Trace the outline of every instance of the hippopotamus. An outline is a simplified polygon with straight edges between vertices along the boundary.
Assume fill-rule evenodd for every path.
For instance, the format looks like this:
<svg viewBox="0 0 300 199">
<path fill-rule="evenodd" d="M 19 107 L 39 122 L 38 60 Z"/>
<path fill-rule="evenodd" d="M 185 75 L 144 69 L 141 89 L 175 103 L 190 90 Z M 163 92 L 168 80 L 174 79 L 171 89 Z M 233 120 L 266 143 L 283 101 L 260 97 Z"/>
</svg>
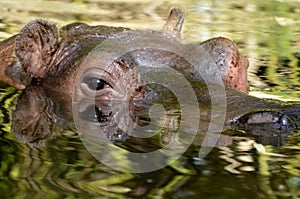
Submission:
<svg viewBox="0 0 300 199">
<path fill-rule="evenodd" d="M 26 137 L 28 133 L 28 128 L 35 128 L 30 130 L 35 131 L 37 123 L 45 125 L 45 121 L 58 122 L 57 118 L 61 118 L 61 114 L 72 119 L 72 94 L 75 88 L 77 97 L 92 98 L 97 104 L 96 115 L 91 118 L 97 122 L 104 122 L 109 120 L 113 115 L 107 105 L 99 108 L 102 104 L 112 100 L 122 100 L 133 104 L 130 109 L 134 110 L 134 118 L 140 105 L 139 101 L 168 101 L 169 93 L 157 86 L 152 86 L 144 83 L 136 68 L 148 66 L 147 70 L 156 70 L 157 65 L 170 67 L 181 73 L 190 83 L 199 101 L 202 109 L 200 120 L 206 124 L 201 127 L 207 127 L 210 115 L 211 100 L 207 86 L 208 82 L 224 88 L 226 103 L 226 116 L 223 131 L 230 129 L 240 129 L 260 135 L 269 133 L 273 136 L 278 134 L 290 132 L 297 126 L 299 115 L 300 106 L 294 103 L 285 103 L 278 101 L 261 99 L 248 95 L 249 87 L 247 80 L 247 70 L 249 62 L 239 51 L 237 46 L 232 40 L 222 37 L 213 38 L 200 43 L 182 43 L 181 38 L 181 31 L 183 26 L 184 16 L 183 10 L 179 8 L 173 8 L 162 30 L 155 31 L 151 30 L 132 30 L 123 27 L 93 26 L 78 22 L 64 26 L 58 31 L 56 25 L 41 19 L 33 20 L 22 29 L 19 34 L 0 42 L 0 80 L 20 90 L 25 89 L 20 99 L 15 111 L 12 130 L 16 133 Z M 111 49 L 107 51 L 96 48 L 102 43 L 111 39 L 124 39 L 123 35 L 127 35 L 126 43 L 130 43 L 136 35 L 146 35 L 150 37 L 162 39 L 162 41 L 181 49 L 181 54 L 164 49 L 146 48 L 135 49 L 120 56 Z M 220 75 L 214 80 L 205 79 L 205 74 L 201 74 L 202 71 L 210 71 L 211 63 Z M 36 101 L 44 98 L 44 96 L 63 104 L 63 108 L 48 108 L 56 103 L 47 103 L 46 99 L 38 103 Z M 40 109 L 55 110 L 61 113 L 43 114 L 42 119 L 36 113 L 42 113 Z M 193 56 L 199 61 L 196 65 L 187 60 L 181 55 Z M 32 116 L 39 119 L 33 120 L 36 124 L 27 124 L 21 120 Z M 43 135 L 36 139 L 31 136 L 28 142 L 32 142 L 49 136 Z M 78 78 L 79 71 L 86 66 L 86 71 Z M 201 49 L 195 56 L 193 49 Z M 201 62 L 209 58 L 209 62 Z M 79 112 L 81 116 L 84 111 Z"/>
</svg>

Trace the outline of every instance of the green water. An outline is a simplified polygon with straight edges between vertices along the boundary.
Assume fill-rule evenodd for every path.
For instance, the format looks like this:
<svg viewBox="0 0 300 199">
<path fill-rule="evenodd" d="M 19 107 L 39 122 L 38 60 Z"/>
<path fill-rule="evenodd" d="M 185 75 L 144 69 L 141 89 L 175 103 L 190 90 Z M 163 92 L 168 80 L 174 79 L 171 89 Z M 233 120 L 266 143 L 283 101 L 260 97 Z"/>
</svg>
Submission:
<svg viewBox="0 0 300 199">
<path fill-rule="evenodd" d="M 261 155 L 253 146 L 254 139 L 250 137 L 232 137 L 232 145 L 214 148 L 205 158 L 198 158 L 199 146 L 192 146 L 178 161 L 167 167 L 150 173 L 134 174 L 114 170 L 104 165 L 91 155 L 78 136 L 74 127 L 67 125 L 57 125 L 53 127 L 52 138 L 42 147 L 33 147 L 22 142 L 11 132 L 12 111 L 15 107 L 20 91 L 7 87 L 0 90 L 0 180 L 0 198 L 173 198 L 291 198 L 296 199 L 300 198 L 300 131 L 289 137 L 283 146 L 263 146 L 272 155 Z M 19 0 L 0 0 L 0 40 L 17 33 L 29 21 L 38 18 L 44 18 L 56 23 L 58 27 L 74 21 L 82 21 L 94 25 L 99 24 L 129 27 L 135 29 L 145 28 L 158 29 L 163 25 L 170 8 L 174 6 L 182 6 L 186 12 L 186 19 L 183 38 L 189 42 L 202 41 L 211 37 L 224 36 L 233 39 L 250 62 L 248 78 L 251 86 L 251 94 L 261 97 L 267 96 L 284 100 L 299 100 L 300 86 L 300 1 L 209 1 L 205 0 L 171 1 L 147 0 L 143 1 L 117 0 L 109 1 L 85 0 L 64 1 L 48 0 L 23 1 Z"/>
</svg>

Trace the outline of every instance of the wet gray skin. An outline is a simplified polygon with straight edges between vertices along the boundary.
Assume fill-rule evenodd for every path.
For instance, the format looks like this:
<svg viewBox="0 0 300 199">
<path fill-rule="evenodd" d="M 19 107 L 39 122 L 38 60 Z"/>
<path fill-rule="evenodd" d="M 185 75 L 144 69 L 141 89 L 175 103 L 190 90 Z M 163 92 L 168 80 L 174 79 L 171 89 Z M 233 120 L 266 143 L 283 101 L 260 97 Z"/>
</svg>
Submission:
<svg viewBox="0 0 300 199">
<path fill-rule="evenodd" d="M 156 66 L 166 65 L 174 68 L 185 76 L 191 83 L 198 99 L 201 110 L 200 132 L 206 129 L 210 120 L 211 100 L 207 87 L 198 71 L 209 66 L 200 64 L 195 67 L 182 56 L 168 51 L 155 49 L 139 50 L 133 51 L 120 56 L 114 51 L 101 51 L 96 53 L 88 66 L 84 65 L 86 56 L 98 45 L 105 40 L 111 38 L 120 33 L 133 32 L 125 28 L 121 28 L 102 26 L 91 26 L 81 23 L 70 24 L 62 28 L 59 33 L 54 25 L 44 20 L 34 20 L 24 27 L 19 34 L 0 43 L 1 60 L 0 64 L 1 68 L 0 75 L 2 81 L 19 89 L 30 88 L 37 83 L 47 91 L 45 95 L 64 107 L 64 117 L 59 117 L 54 110 L 52 118 L 72 118 L 72 93 L 74 86 L 76 90 L 76 95 L 87 99 L 91 96 L 96 96 L 96 102 L 88 100 L 87 104 L 96 107 L 96 115 L 90 116 L 102 122 L 101 115 L 112 115 L 107 113 L 103 114 L 99 104 L 114 100 L 122 100 L 130 104 L 133 113 L 141 107 L 145 108 L 151 101 L 163 103 L 172 101 L 173 96 L 166 90 L 155 85 L 143 85 L 143 81 L 140 77 L 137 68 L 144 65 Z M 176 8 L 171 10 L 169 17 L 162 31 L 149 31 L 148 34 L 163 36 L 166 40 L 184 48 L 191 46 L 201 47 L 205 53 L 196 55 L 200 61 L 207 58 L 207 53 L 221 73 L 222 83 L 214 86 L 226 86 L 226 118 L 223 130 L 232 129 L 244 130 L 256 134 L 268 134 L 275 136 L 291 132 L 298 125 L 300 105 L 294 104 L 287 104 L 277 101 L 259 99 L 248 95 L 247 73 L 248 63 L 247 59 L 240 55 L 236 46 L 233 42 L 225 38 L 214 38 L 199 44 L 180 44 L 180 33 L 183 24 L 184 14 L 181 9 Z M 22 118 L 28 110 L 20 105 L 16 110 L 17 115 Z M 78 72 L 83 66 L 87 69 L 81 78 L 77 79 Z M 20 133 L 18 122 L 15 121 L 13 130 Z M 23 95 L 32 95 L 32 90 L 26 94 L 26 89 Z M 80 79 L 78 87 L 75 81 Z M 51 119 L 52 123 L 59 120 Z M 83 109 L 91 106 L 85 105 Z M 111 127 L 109 131 L 115 131 Z M 138 34 L 139 31 L 132 31 Z M 30 110 L 35 112 L 34 108 Z"/>
</svg>

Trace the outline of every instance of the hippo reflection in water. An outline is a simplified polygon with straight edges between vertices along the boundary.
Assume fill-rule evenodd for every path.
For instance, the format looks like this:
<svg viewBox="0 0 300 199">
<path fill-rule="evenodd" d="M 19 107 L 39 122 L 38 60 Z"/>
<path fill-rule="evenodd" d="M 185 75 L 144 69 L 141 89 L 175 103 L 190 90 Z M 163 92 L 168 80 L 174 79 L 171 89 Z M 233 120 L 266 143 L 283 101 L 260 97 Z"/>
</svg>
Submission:
<svg viewBox="0 0 300 199">
<path fill-rule="evenodd" d="M 221 83 L 215 82 L 216 86 L 225 85 L 226 111 L 226 118 L 223 131 L 229 129 L 246 130 L 246 132 L 265 137 L 278 143 L 278 138 L 284 137 L 293 131 L 299 122 L 300 105 L 269 100 L 264 100 L 247 95 L 248 90 L 247 75 L 248 61 L 239 53 L 235 44 L 230 40 L 222 37 L 210 39 L 201 43 L 189 44 L 180 43 L 180 34 L 184 19 L 184 12 L 178 8 L 173 8 L 166 23 L 161 31 L 132 31 L 126 28 L 99 26 L 91 26 L 81 23 L 73 23 L 62 28 L 59 33 L 54 25 L 44 20 L 35 20 L 26 25 L 20 33 L 0 43 L 0 77 L 2 81 L 18 89 L 25 89 L 19 97 L 17 106 L 13 114 L 12 129 L 21 139 L 29 143 L 37 143 L 51 137 L 51 128 L 54 123 L 65 125 L 64 121 L 72 121 L 72 95 L 73 87 L 77 88 L 76 95 L 82 98 L 88 98 L 92 95 L 95 100 L 82 103 L 76 115 L 89 124 L 100 124 L 103 132 L 111 139 L 124 138 L 127 129 L 135 124 L 146 125 L 149 120 L 140 118 L 147 118 L 147 110 L 152 102 L 163 104 L 167 107 L 176 97 L 172 93 L 157 85 L 143 84 L 143 80 L 136 69 L 139 66 L 149 66 L 155 70 L 155 66 L 167 66 L 176 69 L 190 82 L 198 99 L 201 110 L 199 132 L 205 132 L 210 121 L 210 115 L 211 99 L 207 85 L 199 71 L 209 70 L 209 64 L 200 61 L 210 58 L 209 62 L 216 66 L 221 78 Z M 130 43 L 130 35 L 143 35 L 145 32 L 183 49 L 182 55 L 195 54 L 188 49 L 203 49 L 196 56 L 199 61 L 198 65 L 193 65 L 181 55 L 167 50 L 151 48 L 134 50 L 121 56 L 112 51 L 96 51 L 95 56 L 87 62 L 86 57 L 91 52 L 102 42 L 123 33 L 127 34 Z M 78 73 L 82 67 L 88 68 L 76 86 Z M 112 107 L 111 100 L 122 100 L 116 107 Z M 172 114 L 172 108 L 166 108 L 167 112 Z M 120 125 L 125 127 L 120 133 Z M 220 139 L 225 139 L 229 138 L 221 135 Z M 89 109 L 92 109 L 94 114 L 90 114 Z"/>
</svg>

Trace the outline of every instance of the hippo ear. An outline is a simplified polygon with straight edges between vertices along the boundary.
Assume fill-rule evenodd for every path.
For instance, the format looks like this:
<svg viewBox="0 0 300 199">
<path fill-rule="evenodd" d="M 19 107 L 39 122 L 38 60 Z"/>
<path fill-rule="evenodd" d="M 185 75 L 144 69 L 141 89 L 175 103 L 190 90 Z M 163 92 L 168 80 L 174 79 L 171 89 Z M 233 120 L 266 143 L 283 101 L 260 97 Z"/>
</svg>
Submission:
<svg viewBox="0 0 300 199">
<path fill-rule="evenodd" d="M 22 66 L 27 73 L 34 77 L 39 78 L 43 78 L 46 74 L 54 52 L 56 51 L 58 40 L 58 31 L 55 25 L 51 23 L 41 19 L 32 21 L 24 27 L 16 38 L 16 50 L 15 48 L 16 55 L 20 61 Z"/>
<path fill-rule="evenodd" d="M 180 36 L 182 29 L 184 21 L 184 17 L 185 17 L 184 11 L 180 8 L 172 8 L 169 15 L 167 20 L 163 28 L 163 33 L 168 36 L 170 36 L 176 38 L 180 38 Z"/>
</svg>

